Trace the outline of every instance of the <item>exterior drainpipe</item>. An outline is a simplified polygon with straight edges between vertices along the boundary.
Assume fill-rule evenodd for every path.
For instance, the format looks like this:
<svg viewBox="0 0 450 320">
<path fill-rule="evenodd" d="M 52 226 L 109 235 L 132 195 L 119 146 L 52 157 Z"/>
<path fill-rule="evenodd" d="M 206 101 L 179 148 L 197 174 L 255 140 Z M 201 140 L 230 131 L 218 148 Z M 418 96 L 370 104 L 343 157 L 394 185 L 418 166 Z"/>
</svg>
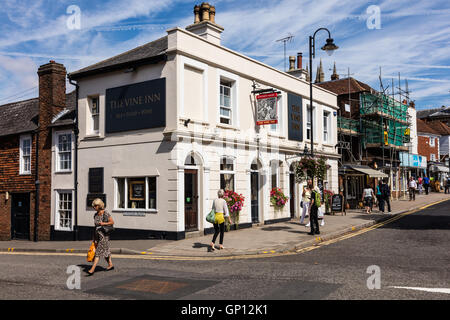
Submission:
<svg viewBox="0 0 450 320">
<path fill-rule="evenodd" d="M 36 156 L 35 165 L 35 205 L 34 226 L 34 242 L 38 242 L 38 229 L 39 207 L 40 192 L 39 171 L 39 134 L 40 128 L 38 127 L 35 131 L 34 135 L 36 140 L 35 147 L 36 151 L 34 152 L 36 153 L 35 158 Z"/>
<path fill-rule="evenodd" d="M 79 85 L 75 82 L 69 77 L 69 83 L 76 87 L 76 94 L 75 111 L 75 115 L 74 136 L 75 134 L 74 145 L 74 202 L 73 200 L 74 206 L 74 240 L 77 241 L 79 240 L 78 219 L 78 142 L 79 130 L 78 123 L 79 125 L 78 116 L 78 109 L 79 89 Z"/>
</svg>

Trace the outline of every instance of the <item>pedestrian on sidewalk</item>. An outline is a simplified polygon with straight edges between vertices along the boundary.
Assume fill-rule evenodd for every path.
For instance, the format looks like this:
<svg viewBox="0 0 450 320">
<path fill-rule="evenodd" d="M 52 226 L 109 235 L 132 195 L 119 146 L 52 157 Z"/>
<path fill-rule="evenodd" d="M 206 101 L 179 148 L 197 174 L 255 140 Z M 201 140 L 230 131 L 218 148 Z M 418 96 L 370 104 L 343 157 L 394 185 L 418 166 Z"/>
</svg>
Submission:
<svg viewBox="0 0 450 320">
<path fill-rule="evenodd" d="M 366 183 L 365 188 L 363 191 L 363 195 L 362 200 L 364 203 L 366 211 L 367 214 L 371 214 L 373 206 L 374 192 L 372 188 L 367 184 Z"/>
<path fill-rule="evenodd" d="M 430 180 L 430 178 L 426 176 L 426 177 L 423 178 L 424 188 L 427 196 L 429 194 Z"/>
<path fill-rule="evenodd" d="M 423 181 L 421 177 L 419 177 L 418 180 L 418 189 L 420 196 L 423 192 Z"/>
<path fill-rule="evenodd" d="M 318 210 L 320 206 L 320 202 L 318 200 L 320 197 L 320 189 L 319 191 L 317 187 L 312 190 L 311 197 L 310 207 L 309 211 L 310 215 L 310 231 L 308 235 L 320 234 L 318 219 Z"/>
<path fill-rule="evenodd" d="M 417 188 L 417 184 L 413 177 L 411 175 L 410 179 L 408 187 L 409 187 L 409 200 L 411 201 L 415 201 L 415 193 Z"/>
<path fill-rule="evenodd" d="M 381 205 L 381 210 L 384 214 L 385 208 L 385 203 L 387 203 L 388 208 L 388 212 L 391 212 L 390 197 L 391 194 L 389 185 L 388 184 L 387 180 L 385 180 L 382 185 L 381 190 L 382 195 L 381 200 L 382 198 Z"/>
<path fill-rule="evenodd" d="M 93 238 L 94 243 L 96 248 L 94 261 L 92 266 L 88 273 L 91 277 L 94 273 L 100 257 L 106 258 L 105 259 L 108 264 L 107 271 L 114 270 L 114 265 L 112 264 L 110 246 L 110 236 L 104 232 L 103 226 L 114 226 L 114 221 L 109 213 L 105 209 L 105 205 L 102 200 L 97 198 L 92 203 L 92 207 L 96 210 L 96 214 L 94 216 L 94 222 L 95 226 Z"/>
<path fill-rule="evenodd" d="M 445 189 L 445 193 L 446 195 L 448 191 L 450 194 L 450 176 L 448 176 L 446 180 Z"/>
<path fill-rule="evenodd" d="M 308 211 L 310 206 L 311 196 L 312 180 L 308 179 L 307 181 L 307 185 L 303 187 L 302 198 L 302 213 L 300 221 L 300 224 L 303 224 L 304 222 L 305 217 L 308 217 Z"/>
<path fill-rule="evenodd" d="M 225 226 L 225 218 L 227 218 L 231 226 L 231 219 L 229 213 L 227 202 L 223 198 L 225 193 L 223 189 L 218 190 L 218 198 L 214 199 L 213 202 L 212 208 L 215 212 L 215 223 L 213 224 L 215 231 L 210 247 L 213 252 L 215 249 L 215 244 L 217 237 L 220 232 L 220 240 L 219 249 L 224 249 L 223 245 Z"/>
<path fill-rule="evenodd" d="M 379 211 L 381 211 L 382 194 L 381 191 L 382 186 L 382 182 L 381 179 L 378 183 L 378 185 L 376 187 L 376 197 Z"/>
</svg>

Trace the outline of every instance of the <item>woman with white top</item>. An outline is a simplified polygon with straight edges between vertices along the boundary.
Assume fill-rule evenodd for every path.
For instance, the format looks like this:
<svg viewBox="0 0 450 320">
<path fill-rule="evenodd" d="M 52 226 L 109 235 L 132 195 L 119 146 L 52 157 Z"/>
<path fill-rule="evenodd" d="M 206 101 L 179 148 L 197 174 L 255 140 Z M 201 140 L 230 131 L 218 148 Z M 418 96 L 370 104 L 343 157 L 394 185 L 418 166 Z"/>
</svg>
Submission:
<svg viewBox="0 0 450 320">
<path fill-rule="evenodd" d="M 223 198 L 224 194 L 224 190 L 222 189 L 218 191 L 218 197 L 213 202 L 212 208 L 215 212 L 215 221 L 214 226 L 215 232 L 212 241 L 211 246 L 211 250 L 215 251 L 215 242 L 220 231 L 220 242 L 219 249 L 223 249 L 223 242 L 225 227 L 225 218 L 228 218 L 229 223 L 231 224 L 231 219 L 229 213 L 228 206 L 226 202 Z"/>
<path fill-rule="evenodd" d="M 304 222 L 305 217 L 309 216 L 308 215 L 308 211 L 311 199 L 311 180 L 308 180 L 307 185 L 303 187 L 302 200 L 302 213 L 300 221 L 300 224 L 303 224 Z"/>
<path fill-rule="evenodd" d="M 374 195 L 374 190 L 367 185 L 363 191 L 363 199 L 367 215 L 368 213 L 369 215 L 372 211 Z"/>
</svg>

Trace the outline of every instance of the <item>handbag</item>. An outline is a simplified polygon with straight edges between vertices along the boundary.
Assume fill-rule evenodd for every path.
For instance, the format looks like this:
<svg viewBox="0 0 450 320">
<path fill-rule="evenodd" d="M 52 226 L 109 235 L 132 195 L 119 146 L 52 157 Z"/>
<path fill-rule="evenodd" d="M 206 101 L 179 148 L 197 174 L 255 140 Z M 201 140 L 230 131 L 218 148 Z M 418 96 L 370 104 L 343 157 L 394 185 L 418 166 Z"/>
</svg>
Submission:
<svg viewBox="0 0 450 320">
<path fill-rule="evenodd" d="M 100 232 L 101 230 L 105 235 L 109 235 L 116 229 L 112 226 L 103 226 L 100 228 Z"/>
<path fill-rule="evenodd" d="M 206 221 L 213 224 L 215 223 L 215 211 L 213 208 L 208 215 L 206 217 Z"/>
<path fill-rule="evenodd" d="M 96 252 L 95 244 L 93 241 L 92 243 L 87 254 L 87 260 L 88 262 L 92 262 L 94 260 L 95 256 L 95 250 Z"/>
</svg>

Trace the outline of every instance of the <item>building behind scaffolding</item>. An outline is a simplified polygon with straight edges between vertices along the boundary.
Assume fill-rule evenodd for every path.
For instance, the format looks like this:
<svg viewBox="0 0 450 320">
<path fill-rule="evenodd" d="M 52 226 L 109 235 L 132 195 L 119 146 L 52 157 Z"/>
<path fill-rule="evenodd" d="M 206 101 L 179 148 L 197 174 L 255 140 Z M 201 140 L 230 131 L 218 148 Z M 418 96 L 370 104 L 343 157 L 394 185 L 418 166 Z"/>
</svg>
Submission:
<svg viewBox="0 0 450 320">
<path fill-rule="evenodd" d="M 340 190 L 344 195 L 350 208 L 357 207 L 361 201 L 363 188 L 367 184 L 374 188 L 380 179 L 386 179 L 391 186 L 393 198 L 405 196 L 407 191 L 407 182 L 410 175 L 418 176 L 417 164 L 410 163 L 411 155 L 417 155 L 417 138 L 415 128 L 415 112 L 414 103 L 409 101 L 409 97 L 405 94 L 402 99 L 396 99 L 382 90 L 378 91 L 363 83 L 351 77 L 338 80 L 334 74 L 335 80 L 319 83 L 318 85 L 337 94 L 340 111 L 338 117 L 338 149 L 342 159 L 339 164 L 340 182 Z"/>
</svg>

